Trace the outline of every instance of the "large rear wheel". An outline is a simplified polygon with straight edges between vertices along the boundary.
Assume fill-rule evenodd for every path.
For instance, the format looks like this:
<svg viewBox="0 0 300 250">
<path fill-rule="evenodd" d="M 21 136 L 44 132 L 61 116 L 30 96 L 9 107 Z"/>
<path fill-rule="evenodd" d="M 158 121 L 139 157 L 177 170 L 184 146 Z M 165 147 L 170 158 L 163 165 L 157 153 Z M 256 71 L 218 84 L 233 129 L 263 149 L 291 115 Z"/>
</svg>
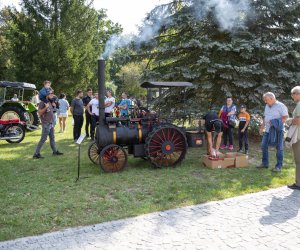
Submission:
<svg viewBox="0 0 300 250">
<path fill-rule="evenodd" d="M 34 111 L 30 113 L 29 112 L 30 123 L 31 127 L 32 125 L 36 127 L 39 125 L 39 118 L 37 112 L 38 111 Z"/>
<path fill-rule="evenodd" d="M 20 107 L 14 106 L 5 106 L 0 113 L 0 119 L 3 120 L 18 119 L 22 121 L 27 122 L 26 119 L 26 111 L 22 110 Z"/>
<path fill-rule="evenodd" d="M 154 166 L 159 168 L 166 167 L 173 167 L 180 163 L 184 158 L 187 151 L 187 142 L 185 134 L 177 127 L 171 124 L 169 125 L 162 125 L 155 128 L 147 137 L 145 147 L 147 155 L 151 162 Z"/>
</svg>

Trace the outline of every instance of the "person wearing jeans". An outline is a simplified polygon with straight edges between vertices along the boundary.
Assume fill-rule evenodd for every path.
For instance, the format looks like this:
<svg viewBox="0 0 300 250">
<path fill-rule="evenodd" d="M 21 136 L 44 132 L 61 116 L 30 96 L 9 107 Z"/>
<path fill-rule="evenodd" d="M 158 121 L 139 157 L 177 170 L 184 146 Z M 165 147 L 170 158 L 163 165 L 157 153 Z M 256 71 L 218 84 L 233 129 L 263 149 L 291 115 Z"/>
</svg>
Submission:
<svg viewBox="0 0 300 250">
<path fill-rule="evenodd" d="M 51 92 L 44 98 L 48 98 L 48 102 L 46 103 L 42 101 L 40 101 L 38 108 L 38 113 L 40 117 L 42 124 L 42 134 L 39 142 L 36 148 L 35 152 L 33 156 L 34 159 L 41 159 L 43 158 L 40 153 L 42 147 L 47 139 L 48 135 L 50 139 L 50 145 L 53 152 L 53 155 L 62 155 L 63 153 L 58 151 L 56 146 L 54 132 L 54 124 L 53 107 L 49 102 L 49 100 L 53 99 L 54 95 L 53 91 L 49 91 Z"/>
<path fill-rule="evenodd" d="M 283 164 L 283 159 L 284 155 L 283 148 L 283 125 L 286 121 L 288 117 L 288 110 L 286 106 L 282 103 L 276 100 L 274 93 L 268 92 L 263 95 L 263 99 L 266 104 L 264 112 L 264 118 L 263 122 L 260 127 L 260 134 L 263 135 L 261 146 L 262 154 L 262 162 L 257 168 L 269 168 L 269 158 L 268 149 L 270 142 L 271 138 L 270 129 L 272 121 L 278 119 L 282 125 L 282 131 L 278 135 L 276 147 L 276 154 L 277 162 L 275 166 L 272 171 L 276 172 L 280 172 L 282 168 Z"/>
<path fill-rule="evenodd" d="M 298 127 L 297 142 L 293 144 L 292 145 L 294 157 L 295 164 L 296 166 L 296 170 L 295 183 L 291 185 L 288 185 L 289 188 L 294 189 L 300 190 L 300 86 L 295 86 L 291 91 L 291 95 L 294 101 L 297 103 L 295 108 L 293 112 L 293 117 L 291 120 L 291 125 L 295 125 Z"/>
<path fill-rule="evenodd" d="M 70 110 L 73 116 L 74 121 L 73 136 L 74 141 L 77 141 L 81 134 L 81 130 L 83 125 L 83 113 L 84 107 L 82 99 L 83 95 L 83 93 L 81 90 L 77 90 L 76 95 L 76 97 L 72 100 Z"/>
<path fill-rule="evenodd" d="M 269 133 L 265 132 L 263 135 L 261 146 L 262 154 L 262 166 L 268 167 L 269 165 L 269 153 L 268 151 L 270 135 Z M 284 133 L 281 133 L 281 138 L 278 138 L 279 143 L 277 143 L 276 148 L 276 155 L 277 162 L 274 168 L 281 169 L 283 164 L 284 150 L 283 151 L 284 145 L 284 136 L 283 138 Z"/>
</svg>

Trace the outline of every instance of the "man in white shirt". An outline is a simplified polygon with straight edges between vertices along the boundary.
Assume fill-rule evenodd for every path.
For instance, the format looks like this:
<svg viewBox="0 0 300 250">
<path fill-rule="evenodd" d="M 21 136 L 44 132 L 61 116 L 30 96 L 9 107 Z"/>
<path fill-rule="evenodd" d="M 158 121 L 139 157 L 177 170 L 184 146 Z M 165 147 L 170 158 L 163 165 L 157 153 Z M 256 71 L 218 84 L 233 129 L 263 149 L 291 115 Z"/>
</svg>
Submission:
<svg viewBox="0 0 300 250">
<path fill-rule="evenodd" d="M 91 139 L 94 140 L 95 131 L 96 125 L 99 120 L 99 105 L 98 94 L 96 91 L 95 96 L 88 104 L 87 103 L 86 110 L 90 113 L 91 117 Z"/>
<path fill-rule="evenodd" d="M 263 95 L 263 99 L 266 104 L 264 112 L 264 118 L 263 122 L 260 127 L 259 133 L 263 136 L 261 145 L 262 155 L 262 164 L 256 167 L 261 169 L 269 167 L 269 155 L 268 150 L 270 138 L 273 140 L 272 135 L 270 132 L 271 124 L 273 120 L 279 120 L 283 127 L 277 130 L 278 137 L 276 141 L 276 156 L 277 162 L 275 166 L 272 171 L 276 172 L 280 172 L 282 168 L 284 155 L 284 127 L 283 125 L 286 121 L 288 117 L 288 110 L 286 106 L 282 103 L 276 100 L 274 93 L 268 92 Z"/>
<path fill-rule="evenodd" d="M 105 117 L 111 117 L 111 114 L 113 109 L 115 105 L 115 99 L 112 95 L 112 92 L 113 91 L 109 90 L 107 92 L 107 98 L 105 100 Z"/>
</svg>

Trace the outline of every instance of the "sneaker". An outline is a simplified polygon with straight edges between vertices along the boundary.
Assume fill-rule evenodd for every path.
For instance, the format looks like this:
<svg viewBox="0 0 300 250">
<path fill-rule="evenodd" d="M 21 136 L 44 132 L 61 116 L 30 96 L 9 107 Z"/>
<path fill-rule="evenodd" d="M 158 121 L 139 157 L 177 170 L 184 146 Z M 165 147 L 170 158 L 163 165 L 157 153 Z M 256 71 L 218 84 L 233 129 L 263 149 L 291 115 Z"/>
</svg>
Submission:
<svg viewBox="0 0 300 250">
<path fill-rule="evenodd" d="M 53 155 L 63 155 L 63 153 L 57 150 L 56 152 L 53 152 Z"/>
<path fill-rule="evenodd" d="M 245 149 L 245 154 L 248 155 L 249 154 L 247 149 L 246 151 Z"/>
<path fill-rule="evenodd" d="M 220 147 L 220 149 L 221 149 L 224 150 L 222 149 L 227 149 L 227 146 L 224 144 L 223 143 Z"/>
<path fill-rule="evenodd" d="M 272 172 L 281 172 L 281 169 L 280 168 L 274 167 L 272 170 Z"/>
<path fill-rule="evenodd" d="M 256 168 L 261 169 L 267 168 L 269 167 L 262 164 L 258 166 L 256 166 Z"/>
<path fill-rule="evenodd" d="M 286 186 L 289 188 L 295 190 L 300 190 L 300 186 L 297 186 L 295 183 L 291 185 Z"/>
<path fill-rule="evenodd" d="M 33 157 L 35 159 L 43 159 L 45 157 L 43 157 L 39 154 L 34 154 Z"/>
<path fill-rule="evenodd" d="M 238 153 L 241 153 L 242 151 L 242 149 L 237 150 Z"/>
<path fill-rule="evenodd" d="M 232 151 L 234 149 L 233 145 L 229 145 L 229 148 L 228 149 Z"/>
</svg>

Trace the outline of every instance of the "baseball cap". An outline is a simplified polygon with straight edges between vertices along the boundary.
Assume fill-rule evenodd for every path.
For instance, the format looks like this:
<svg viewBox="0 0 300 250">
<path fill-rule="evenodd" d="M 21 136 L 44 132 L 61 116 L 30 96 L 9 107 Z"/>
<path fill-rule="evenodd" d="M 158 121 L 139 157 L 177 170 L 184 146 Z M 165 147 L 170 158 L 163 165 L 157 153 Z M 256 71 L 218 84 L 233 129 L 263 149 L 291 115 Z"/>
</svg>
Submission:
<svg viewBox="0 0 300 250">
<path fill-rule="evenodd" d="M 246 108 L 246 105 L 243 104 L 239 107 L 242 108 Z"/>
</svg>

